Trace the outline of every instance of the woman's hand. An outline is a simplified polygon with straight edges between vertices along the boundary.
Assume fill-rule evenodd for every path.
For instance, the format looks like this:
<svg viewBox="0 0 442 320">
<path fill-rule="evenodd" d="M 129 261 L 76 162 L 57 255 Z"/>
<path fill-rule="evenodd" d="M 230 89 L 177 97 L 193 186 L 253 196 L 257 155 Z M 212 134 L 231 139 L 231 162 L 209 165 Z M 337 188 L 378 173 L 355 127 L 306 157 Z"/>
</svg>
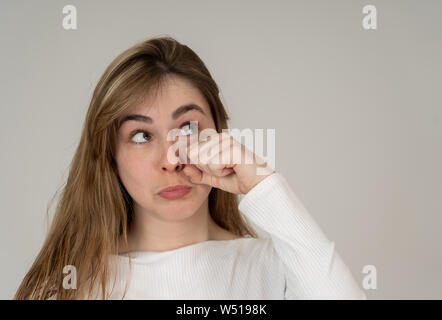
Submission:
<svg viewBox="0 0 442 320">
<path fill-rule="evenodd" d="M 187 155 L 186 164 L 183 171 L 190 179 L 191 182 L 197 184 L 205 184 L 235 194 L 246 194 L 257 184 L 271 174 L 275 172 L 264 160 L 256 155 L 226 132 L 220 133 L 215 132 L 209 136 L 209 141 L 197 141 L 187 147 Z"/>
</svg>

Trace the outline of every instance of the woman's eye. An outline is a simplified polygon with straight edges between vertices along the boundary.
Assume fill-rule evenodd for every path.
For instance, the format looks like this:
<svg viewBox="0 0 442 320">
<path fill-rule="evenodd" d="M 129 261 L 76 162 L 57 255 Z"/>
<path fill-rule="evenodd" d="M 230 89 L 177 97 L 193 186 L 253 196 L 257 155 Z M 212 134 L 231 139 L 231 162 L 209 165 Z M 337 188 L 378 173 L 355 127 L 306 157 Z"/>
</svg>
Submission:
<svg viewBox="0 0 442 320">
<path fill-rule="evenodd" d="M 135 143 L 136 144 L 143 144 L 152 139 L 151 135 L 147 132 L 143 130 L 136 130 L 131 136 L 131 141 Z M 179 132 L 183 135 L 191 135 L 198 131 L 198 123 L 195 121 L 188 121 L 181 126 L 181 132 Z"/>
<path fill-rule="evenodd" d="M 194 134 L 195 132 L 198 128 L 197 122 L 192 121 L 191 123 L 190 121 L 185 123 L 181 126 L 181 134 L 185 135 Z"/>
<path fill-rule="evenodd" d="M 132 138 L 136 138 L 131 141 L 135 142 L 133 143 L 140 144 L 147 142 L 142 139 L 145 139 L 150 140 L 151 138 L 149 134 L 147 132 L 143 131 L 136 131 L 132 136 Z M 149 138 L 144 138 L 147 136 Z"/>
</svg>

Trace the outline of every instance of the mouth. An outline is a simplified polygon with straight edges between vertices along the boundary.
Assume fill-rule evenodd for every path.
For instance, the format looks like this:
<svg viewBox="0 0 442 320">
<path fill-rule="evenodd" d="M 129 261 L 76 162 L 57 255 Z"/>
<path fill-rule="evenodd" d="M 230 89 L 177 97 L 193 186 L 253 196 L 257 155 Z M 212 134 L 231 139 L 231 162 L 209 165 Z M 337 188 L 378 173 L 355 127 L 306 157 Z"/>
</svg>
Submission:
<svg viewBox="0 0 442 320">
<path fill-rule="evenodd" d="M 177 185 L 175 186 L 167 187 L 159 192 L 158 195 L 165 199 L 170 200 L 174 200 L 179 199 L 183 197 L 188 194 L 192 190 L 192 186 L 182 185 Z"/>
</svg>

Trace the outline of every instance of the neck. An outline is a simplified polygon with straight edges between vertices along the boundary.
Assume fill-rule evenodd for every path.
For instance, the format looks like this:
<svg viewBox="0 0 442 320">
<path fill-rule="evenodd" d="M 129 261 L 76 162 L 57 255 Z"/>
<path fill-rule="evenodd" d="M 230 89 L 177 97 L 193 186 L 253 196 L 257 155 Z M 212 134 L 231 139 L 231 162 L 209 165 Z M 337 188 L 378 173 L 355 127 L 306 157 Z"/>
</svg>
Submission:
<svg viewBox="0 0 442 320">
<path fill-rule="evenodd" d="M 120 250 L 120 253 L 138 251 L 156 251 L 158 252 L 171 250 L 208 240 L 216 240 L 222 228 L 218 226 L 212 218 L 209 211 L 207 199 L 199 209 L 192 215 L 186 218 L 178 220 L 170 221 L 160 219 L 151 214 L 138 210 L 134 210 L 134 217 L 128 232 L 128 250 Z"/>
</svg>

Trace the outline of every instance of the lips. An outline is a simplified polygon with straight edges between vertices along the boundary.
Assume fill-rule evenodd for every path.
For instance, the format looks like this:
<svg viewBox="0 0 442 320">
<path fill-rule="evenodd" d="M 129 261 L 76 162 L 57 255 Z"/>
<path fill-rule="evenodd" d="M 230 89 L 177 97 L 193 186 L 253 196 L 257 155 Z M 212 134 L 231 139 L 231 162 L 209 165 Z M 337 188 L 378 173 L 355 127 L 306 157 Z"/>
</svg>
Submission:
<svg viewBox="0 0 442 320">
<path fill-rule="evenodd" d="M 171 186 L 161 190 L 158 194 L 162 197 L 169 200 L 173 200 L 178 199 L 183 197 L 191 191 L 192 187 L 185 185 L 174 185 L 176 186 Z"/>
</svg>

